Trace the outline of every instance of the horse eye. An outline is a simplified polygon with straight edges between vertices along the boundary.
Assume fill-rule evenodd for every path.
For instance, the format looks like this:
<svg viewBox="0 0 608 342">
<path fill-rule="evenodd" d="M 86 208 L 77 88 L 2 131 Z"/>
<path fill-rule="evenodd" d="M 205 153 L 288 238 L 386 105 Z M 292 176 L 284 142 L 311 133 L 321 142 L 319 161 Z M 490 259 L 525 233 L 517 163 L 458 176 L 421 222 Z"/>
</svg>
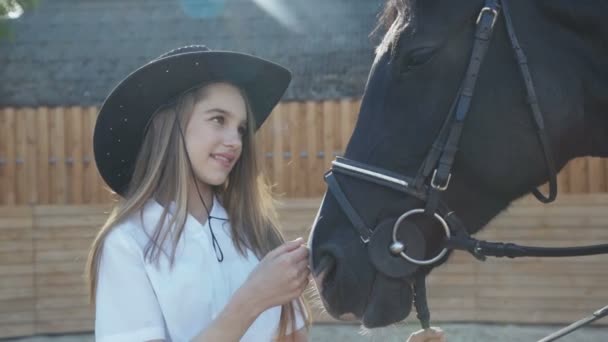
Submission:
<svg viewBox="0 0 608 342">
<path fill-rule="evenodd" d="M 413 50 L 408 53 L 403 57 L 401 61 L 400 72 L 402 74 L 412 71 L 417 68 L 422 66 L 429 62 L 436 53 L 436 48 L 426 47 Z"/>
</svg>

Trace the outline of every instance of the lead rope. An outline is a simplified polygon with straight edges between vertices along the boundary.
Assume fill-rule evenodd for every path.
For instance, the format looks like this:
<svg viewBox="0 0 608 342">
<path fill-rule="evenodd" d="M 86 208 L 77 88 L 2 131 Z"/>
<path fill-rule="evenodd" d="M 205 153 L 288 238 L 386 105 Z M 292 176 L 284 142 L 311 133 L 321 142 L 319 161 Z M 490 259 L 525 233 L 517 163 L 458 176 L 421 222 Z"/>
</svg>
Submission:
<svg viewBox="0 0 608 342">
<path fill-rule="evenodd" d="M 430 312 L 428 306 L 426 292 L 426 275 L 421 275 L 416 278 L 414 284 L 414 303 L 417 313 L 417 317 L 423 329 L 427 329 L 430 328 Z"/>
</svg>

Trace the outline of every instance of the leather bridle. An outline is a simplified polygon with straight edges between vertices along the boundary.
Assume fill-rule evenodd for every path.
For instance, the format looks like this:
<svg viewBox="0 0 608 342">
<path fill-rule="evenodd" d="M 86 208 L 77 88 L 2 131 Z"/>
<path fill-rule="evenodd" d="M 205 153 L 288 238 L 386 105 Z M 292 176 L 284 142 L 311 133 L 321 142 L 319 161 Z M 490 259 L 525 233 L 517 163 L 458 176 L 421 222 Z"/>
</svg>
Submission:
<svg viewBox="0 0 608 342">
<path fill-rule="evenodd" d="M 331 170 L 325 174 L 325 180 L 331 193 L 337 201 L 368 249 L 372 263 L 381 273 L 394 278 L 414 278 L 414 301 L 419 319 L 424 329 L 430 327 L 430 316 L 426 299 L 425 275 L 415 275 L 419 267 L 439 263 L 450 249 L 466 250 L 482 261 L 487 256 L 505 257 L 542 256 L 557 257 L 601 254 L 608 253 L 608 244 L 575 247 L 555 248 L 522 246 L 510 243 L 488 242 L 472 238 L 462 223 L 441 199 L 442 193 L 448 189 L 452 175 L 451 171 L 458 148 L 465 119 L 470 109 L 477 79 L 490 42 L 496 21 L 502 10 L 506 28 L 525 86 L 529 103 L 549 175 L 549 195 L 545 196 L 535 188 L 532 192 L 540 202 L 547 203 L 554 201 L 557 195 L 556 169 L 551 147 L 525 55 L 518 42 L 512 23 L 507 0 L 486 0 L 478 16 L 473 46 L 469 63 L 457 95 L 438 135 L 415 177 L 407 177 L 394 172 L 345 158 L 338 158 L 332 162 Z M 397 220 L 384 220 L 373 229 L 368 227 L 343 192 L 335 174 L 345 175 L 398 191 L 421 201 L 425 206 L 404 212 Z M 427 242 L 417 226 L 410 223 L 412 216 L 425 215 L 438 222 L 445 236 L 443 247 L 440 252 L 431 258 L 425 259 Z M 586 318 L 573 324 L 570 330 L 565 329 L 540 341 L 552 341 L 580 327 L 583 321 L 587 324 L 608 314 L 608 306 L 596 312 L 591 318 Z"/>
</svg>

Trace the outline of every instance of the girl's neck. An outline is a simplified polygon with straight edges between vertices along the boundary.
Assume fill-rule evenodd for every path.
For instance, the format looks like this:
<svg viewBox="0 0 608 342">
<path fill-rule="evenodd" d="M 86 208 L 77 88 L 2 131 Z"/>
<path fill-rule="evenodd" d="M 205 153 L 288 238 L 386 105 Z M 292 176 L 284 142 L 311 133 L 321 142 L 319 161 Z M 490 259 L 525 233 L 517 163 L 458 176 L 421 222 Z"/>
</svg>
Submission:
<svg viewBox="0 0 608 342">
<path fill-rule="evenodd" d="M 200 192 L 200 197 L 196 186 L 194 182 L 190 182 L 188 197 L 188 210 L 189 214 L 196 218 L 202 224 L 206 223 L 208 216 L 208 209 L 210 214 L 213 204 L 213 197 L 214 199 L 212 188 L 207 184 L 198 181 L 198 189 Z M 204 202 L 204 206 L 201 200 L 201 196 Z"/>
</svg>

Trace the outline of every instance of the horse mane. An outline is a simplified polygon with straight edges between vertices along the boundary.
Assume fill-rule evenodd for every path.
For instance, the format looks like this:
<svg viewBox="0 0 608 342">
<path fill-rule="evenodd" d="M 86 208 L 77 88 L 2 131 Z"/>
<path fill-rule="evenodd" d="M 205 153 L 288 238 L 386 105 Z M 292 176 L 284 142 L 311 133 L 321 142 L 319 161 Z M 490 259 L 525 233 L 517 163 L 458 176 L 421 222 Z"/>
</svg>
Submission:
<svg viewBox="0 0 608 342">
<path fill-rule="evenodd" d="M 588 0 L 540 0 L 538 3 L 540 8 L 545 14 L 554 19 L 564 26 L 589 38 L 597 38 L 604 42 L 608 40 L 608 11 L 608 1 Z"/>
<path fill-rule="evenodd" d="M 548 16 L 554 19 L 566 27 L 588 38 L 595 39 L 608 45 L 608 5 L 608 1 L 604 0 L 537 0 L 536 2 L 540 9 Z M 370 34 L 370 38 L 377 35 L 383 35 L 386 31 L 390 30 L 397 20 L 400 22 L 398 26 L 393 28 L 397 33 L 407 27 L 414 16 L 414 11 L 416 0 L 387 0 L 384 5 L 383 10 L 379 13 L 377 24 Z M 384 42 L 377 47 L 377 50 L 384 48 L 383 44 L 394 45 L 394 41 Z M 396 39 L 399 35 L 394 33 L 393 38 Z"/>
<path fill-rule="evenodd" d="M 608 37 L 608 1 L 588 0 L 538 0 L 537 3 L 544 12 L 551 16 L 553 16 L 565 24 L 582 30 L 586 33 L 597 34 Z M 372 36 L 382 30 L 388 30 L 398 18 L 402 18 L 404 22 L 404 26 L 411 20 L 414 14 L 413 10 L 416 0 L 387 0 L 384 5 L 383 10 L 379 13 L 377 25 L 372 32 Z"/>
</svg>

